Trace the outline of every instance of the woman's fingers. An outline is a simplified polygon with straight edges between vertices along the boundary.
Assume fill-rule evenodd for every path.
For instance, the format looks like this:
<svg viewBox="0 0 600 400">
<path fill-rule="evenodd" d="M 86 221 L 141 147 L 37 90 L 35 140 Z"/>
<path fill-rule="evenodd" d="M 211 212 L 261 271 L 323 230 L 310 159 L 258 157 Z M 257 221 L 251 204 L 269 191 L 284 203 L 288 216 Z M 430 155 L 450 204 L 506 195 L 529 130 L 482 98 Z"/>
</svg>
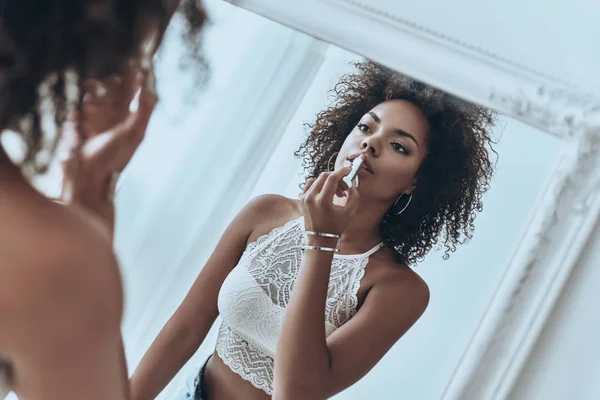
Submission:
<svg viewBox="0 0 600 400">
<path fill-rule="evenodd" d="M 303 193 L 304 196 L 307 192 L 308 192 L 315 181 L 315 178 L 309 178 L 306 183 Z"/>
<path fill-rule="evenodd" d="M 117 166 L 117 170 L 121 171 L 127 164 L 135 152 L 145 136 L 151 116 L 158 101 L 153 84 L 144 84 L 136 96 L 138 103 L 137 110 L 134 110 L 121 126 L 117 128 L 118 132 L 118 136 L 122 136 L 125 140 L 121 145 L 122 156 L 120 165 Z M 149 75 L 153 77 L 153 73 Z"/>
<path fill-rule="evenodd" d="M 340 183 L 342 182 L 343 177 L 347 175 L 350 172 L 351 168 L 342 168 L 335 171 L 330 174 L 327 179 L 323 187 L 321 195 L 326 199 L 333 201 L 334 196 L 340 187 Z"/>
<path fill-rule="evenodd" d="M 152 84 L 143 84 L 132 102 L 130 110 L 130 114 L 123 123 L 116 128 L 117 136 L 124 138 L 130 148 L 137 148 L 143 139 L 151 117 L 158 100 Z M 150 72 L 147 79 L 152 80 L 151 75 Z"/>
<path fill-rule="evenodd" d="M 321 192 L 324 185 L 330 173 L 328 172 L 322 172 L 312 185 L 310 189 L 307 193 L 307 195 L 311 195 L 318 196 Z"/>
<path fill-rule="evenodd" d="M 360 198 L 360 194 L 358 190 L 354 185 L 348 191 L 348 198 L 346 203 L 344 207 L 344 212 L 350 217 L 354 216 L 358 210 L 359 202 Z"/>
<path fill-rule="evenodd" d="M 84 148 L 85 157 L 93 164 L 95 168 L 105 168 L 107 173 L 120 172 L 124 169 L 131 159 L 143 139 L 155 106 L 157 102 L 157 99 L 153 92 L 144 85 L 134 100 L 138 103 L 133 110 L 124 121 L 113 129 L 99 134 L 88 140 Z"/>
</svg>

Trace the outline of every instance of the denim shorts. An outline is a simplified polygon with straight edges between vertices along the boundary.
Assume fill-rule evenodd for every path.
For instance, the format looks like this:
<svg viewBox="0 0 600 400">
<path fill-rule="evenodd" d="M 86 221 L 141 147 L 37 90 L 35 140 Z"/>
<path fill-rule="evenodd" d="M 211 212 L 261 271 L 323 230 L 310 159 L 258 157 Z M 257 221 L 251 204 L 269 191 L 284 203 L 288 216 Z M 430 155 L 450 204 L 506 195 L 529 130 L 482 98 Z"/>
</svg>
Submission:
<svg viewBox="0 0 600 400">
<path fill-rule="evenodd" d="M 204 364 L 199 371 L 195 372 L 189 376 L 186 380 L 185 387 L 181 391 L 175 398 L 174 400 L 205 400 L 204 395 L 202 388 L 202 382 L 203 384 L 205 370 L 208 360 Z"/>
</svg>

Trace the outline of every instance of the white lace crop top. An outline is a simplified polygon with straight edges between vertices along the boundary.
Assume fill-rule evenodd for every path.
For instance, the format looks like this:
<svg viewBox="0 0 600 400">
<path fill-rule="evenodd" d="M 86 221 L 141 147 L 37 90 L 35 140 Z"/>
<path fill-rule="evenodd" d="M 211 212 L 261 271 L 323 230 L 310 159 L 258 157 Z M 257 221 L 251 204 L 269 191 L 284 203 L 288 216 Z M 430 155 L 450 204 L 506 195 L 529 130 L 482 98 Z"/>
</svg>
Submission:
<svg viewBox="0 0 600 400">
<path fill-rule="evenodd" d="M 281 324 L 301 262 L 302 253 L 301 246 L 306 242 L 303 233 L 305 220 L 301 217 L 277 228 L 248 245 L 239 262 L 224 281 L 218 297 L 218 308 L 223 320 L 219 330 L 216 351 L 230 369 L 269 395 L 273 395 L 273 376 L 275 351 Z M 370 256 L 382 247 L 382 243 L 367 252 L 359 255 L 334 255 L 331 271 L 325 315 L 325 327 L 327 336 L 345 323 L 356 313 L 357 303 L 357 293 Z"/>
</svg>

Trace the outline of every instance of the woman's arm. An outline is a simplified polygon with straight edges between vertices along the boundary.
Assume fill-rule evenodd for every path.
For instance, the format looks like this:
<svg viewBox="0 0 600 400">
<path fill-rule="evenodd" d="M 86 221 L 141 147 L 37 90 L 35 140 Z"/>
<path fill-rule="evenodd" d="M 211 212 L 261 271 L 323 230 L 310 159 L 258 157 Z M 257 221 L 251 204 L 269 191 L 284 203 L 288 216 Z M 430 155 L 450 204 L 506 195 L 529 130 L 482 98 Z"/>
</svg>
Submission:
<svg viewBox="0 0 600 400">
<path fill-rule="evenodd" d="M 273 210 L 273 203 L 277 201 L 273 196 L 262 196 L 252 201 L 242 210 L 225 231 L 215 249 L 180 306 L 161 331 L 148 350 L 130 380 L 133 400 L 150 400 L 157 396 L 191 357 L 202 343 L 218 315 L 217 300 L 219 291 L 227 275 L 237 264 L 255 227 L 265 213 Z"/>
<path fill-rule="evenodd" d="M 352 319 L 326 338 L 324 330 L 325 320 L 324 300 L 326 295 L 323 283 L 330 278 L 324 274 L 329 273 L 331 263 L 317 254 L 313 257 L 306 253 L 286 315 L 278 344 L 275 371 L 275 400 L 316 399 L 329 398 L 349 387 L 368 373 L 388 351 L 420 317 L 427 307 L 429 294 L 426 284 L 418 278 L 390 274 L 372 287 L 359 311 Z"/>
<path fill-rule="evenodd" d="M 325 332 L 325 308 L 333 253 L 306 249 L 281 329 L 276 352 L 275 365 L 274 400 L 323 399 L 328 398 L 350 386 L 366 374 L 423 313 L 428 303 L 429 293 L 426 284 L 413 274 L 406 274 L 399 268 L 378 281 L 370 290 L 359 312 L 349 321 L 327 338 Z M 352 217 L 358 194 L 352 187 L 347 205 L 348 209 L 332 208 L 331 200 L 339 182 L 348 171 L 341 170 L 330 174 L 325 174 L 312 184 L 308 184 L 303 200 L 303 210 L 306 228 L 312 231 L 341 234 L 344 228 L 343 220 Z M 307 246 L 335 247 L 328 238 L 308 236 Z"/>
<path fill-rule="evenodd" d="M 63 187 L 59 202 L 69 205 L 83 208 L 92 214 L 95 221 L 105 225 L 111 237 L 114 233 L 115 219 L 115 209 L 113 201 L 116 182 L 114 178 L 126 167 L 143 139 L 157 100 L 154 89 L 144 83 L 141 87 L 137 110 L 131 113 L 121 122 L 103 132 L 96 132 L 81 144 L 81 148 L 71 152 L 69 157 L 64 158 L 61 162 L 63 173 Z M 85 105 L 87 106 L 85 117 L 99 119 L 113 111 L 110 106 L 90 104 Z M 74 125 L 70 125 L 68 133 L 76 138 L 81 136 Z M 141 83 L 142 78 L 138 78 L 137 84 Z"/>
</svg>

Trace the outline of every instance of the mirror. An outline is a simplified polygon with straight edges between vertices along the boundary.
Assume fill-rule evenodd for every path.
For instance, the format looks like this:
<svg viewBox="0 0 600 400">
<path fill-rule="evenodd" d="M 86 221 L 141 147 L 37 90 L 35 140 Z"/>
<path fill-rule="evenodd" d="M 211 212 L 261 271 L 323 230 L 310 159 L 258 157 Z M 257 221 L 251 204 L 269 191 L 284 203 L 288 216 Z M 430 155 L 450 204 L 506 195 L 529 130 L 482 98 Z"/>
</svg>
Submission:
<svg viewBox="0 0 600 400">
<path fill-rule="evenodd" d="M 494 130 L 498 155 L 495 177 L 484 199 L 484 211 L 478 215 L 473 240 L 444 261 L 442 251 L 432 251 L 415 269 L 430 286 L 431 300 L 427 311 L 365 378 L 338 395 L 339 399 L 374 398 L 395 400 L 401 387 L 403 399 L 499 399 L 509 395 L 515 379 L 513 372 L 521 366 L 543 322 L 544 309 L 548 310 L 577 257 L 577 245 L 587 239 L 600 208 L 594 188 L 598 180 L 596 162 L 591 155 L 598 147 L 598 108 L 593 96 L 576 92 L 577 85 L 600 89 L 597 74 L 590 72 L 597 54 L 590 51 L 577 67 L 591 68 L 574 75 L 573 60 L 582 55 L 562 36 L 549 41 L 547 34 L 568 33 L 577 39 L 577 26 L 595 27 L 591 22 L 552 32 L 553 24 L 533 35 L 521 30 L 488 30 L 491 16 L 510 9 L 484 3 L 475 12 L 490 17 L 469 25 L 426 10 L 429 3 L 412 4 L 400 19 L 398 2 L 377 1 L 368 6 L 356 1 L 294 3 L 290 1 L 231 1 L 236 5 L 207 0 L 213 23 L 206 35 L 205 49 L 212 71 L 211 79 L 191 104 L 184 100 L 194 77 L 176 71 L 170 60 L 179 49 L 176 20 L 159 58 L 158 73 L 162 102 L 153 118 L 146 140 L 121 179 L 117 196 L 119 215 L 116 244 L 123 265 L 127 302 L 123 331 L 130 370 L 134 368 L 158 332 L 179 305 L 213 249 L 225 227 L 249 199 L 268 192 L 296 198 L 300 192 L 302 164 L 294 155 L 306 135 L 303 124 L 312 122 L 331 100 L 327 95 L 340 76 L 351 71 L 351 64 L 364 56 L 465 99 L 494 109 L 502 114 Z M 187 375 L 214 351 L 218 321 L 197 353 L 164 391 L 160 399 L 170 399 L 180 390 Z M 561 57 L 562 63 L 554 62 L 556 48 L 542 47 L 534 55 L 526 50 L 541 43 L 552 43 L 573 57 Z M 522 28 L 537 9 L 535 4 L 524 9 L 514 2 Z M 565 3 L 554 10 L 562 16 L 570 10 Z M 485 51 L 489 49 L 505 52 L 496 57 Z M 502 55 L 518 61 L 507 66 Z M 457 8 L 474 6 L 465 0 Z M 515 16 L 504 12 L 506 23 Z M 501 41 L 495 32 L 506 34 Z"/>
</svg>

